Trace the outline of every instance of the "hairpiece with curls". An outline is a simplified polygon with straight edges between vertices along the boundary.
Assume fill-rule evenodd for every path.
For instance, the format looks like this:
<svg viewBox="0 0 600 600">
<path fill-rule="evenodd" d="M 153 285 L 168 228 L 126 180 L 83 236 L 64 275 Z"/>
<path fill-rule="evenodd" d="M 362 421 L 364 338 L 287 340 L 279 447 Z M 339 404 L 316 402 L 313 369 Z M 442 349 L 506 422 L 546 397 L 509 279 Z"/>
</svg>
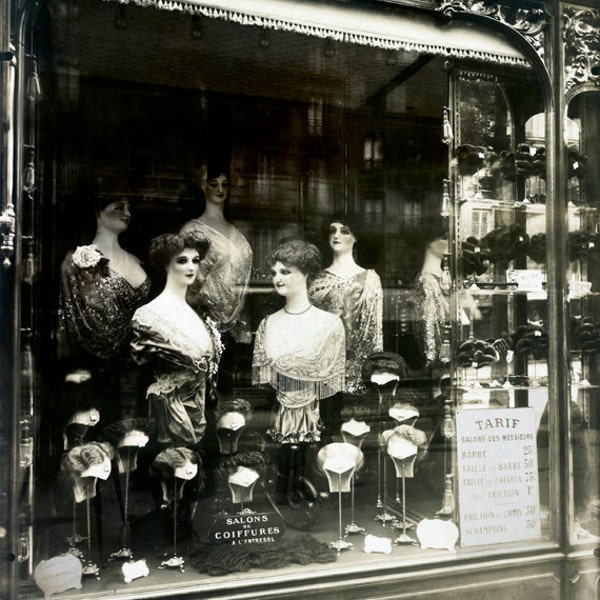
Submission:
<svg viewBox="0 0 600 600">
<path fill-rule="evenodd" d="M 175 470 L 189 462 L 196 464 L 201 467 L 202 463 L 199 455 L 194 451 L 185 447 L 169 447 L 159 453 L 155 458 L 152 464 L 153 468 L 158 475 L 164 479 L 172 478 L 175 474 Z"/>
<path fill-rule="evenodd" d="M 215 409 L 215 416 L 217 420 L 225 414 L 232 412 L 238 412 L 242 414 L 247 421 L 252 415 L 252 406 L 247 400 L 239 398 L 234 398 L 219 403 Z"/>
<path fill-rule="evenodd" d="M 64 454 L 61 463 L 61 470 L 73 481 L 79 478 L 83 472 L 95 465 L 98 465 L 104 462 L 106 458 L 112 459 L 114 456 L 114 448 L 107 442 L 90 442 L 80 446 L 76 446 Z"/>
<path fill-rule="evenodd" d="M 266 262 L 272 267 L 276 262 L 280 262 L 289 267 L 295 267 L 310 278 L 315 276 L 321 270 L 321 259 L 319 250 L 314 244 L 299 240 L 292 240 L 279 245 L 270 255 Z"/>
<path fill-rule="evenodd" d="M 163 234 L 158 236 L 151 241 L 149 256 L 150 263 L 155 269 L 165 271 L 170 261 L 173 257 L 188 247 L 197 251 L 201 261 L 205 257 L 210 246 L 210 240 L 199 232 L 189 232 L 184 234 Z"/>
<path fill-rule="evenodd" d="M 225 457 L 221 459 L 217 468 L 217 475 L 225 482 L 227 477 L 236 471 L 239 466 L 255 470 L 260 476 L 266 471 L 267 463 L 265 455 L 259 451 L 245 451 L 241 451 L 233 455 Z"/>
</svg>

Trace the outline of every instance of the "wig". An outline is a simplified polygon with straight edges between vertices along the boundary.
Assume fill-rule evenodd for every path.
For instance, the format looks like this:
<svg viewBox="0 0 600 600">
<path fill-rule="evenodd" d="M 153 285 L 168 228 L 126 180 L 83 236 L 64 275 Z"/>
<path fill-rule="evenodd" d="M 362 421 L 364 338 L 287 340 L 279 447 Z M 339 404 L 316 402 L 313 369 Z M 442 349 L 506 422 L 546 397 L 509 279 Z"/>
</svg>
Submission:
<svg viewBox="0 0 600 600">
<path fill-rule="evenodd" d="M 200 470 L 202 463 L 200 457 L 197 453 L 192 450 L 185 447 L 169 447 L 159 453 L 155 458 L 152 464 L 153 469 L 157 475 L 164 479 L 173 478 L 175 475 L 175 470 L 189 462 L 198 465 Z"/>
<path fill-rule="evenodd" d="M 61 463 L 61 471 L 72 481 L 76 481 L 81 475 L 85 471 L 91 467 L 103 463 L 108 457 L 111 461 L 114 456 L 114 448 L 107 442 L 91 442 L 78 446 L 76 446 L 64 454 Z"/>
<path fill-rule="evenodd" d="M 217 468 L 217 474 L 222 480 L 226 480 L 229 475 L 236 472 L 238 467 L 245 467 L 256 471 L 260 475 L 265 473 L 267 466 L 267 461 L 265 456 L 262 452 L 256 451 L 241 451 L 236 454 L 222 458 Z"/>
<path fill-rule="evenodd" d="M 120 445 L 127 434 L 133 431 L 138 431 L 146 435 L 151 439 L 156 436 L 156 427 L 153 421 L 146 418 L 138 417 L 121 420 L 112 423 L 103 429 L 100 436 L 102 440 L 106 441 L 116 448 Z"/>
<path fill-rule="evenodd" d="M 371 380 L 372 373 L 381 372 L 386 372 L 398 376 L 399 379 L 406 379 L 408 375 L 408 366 L 404 358 L 397 354 L 389 352 L 377 352 L 370 355 L 363 364 L 361 373 L 363 381 L 367 382 Z"/>
<path fill-rule="evenodd" d="M 310 279 L 316 275 L 321 269 L 321 259 L 319 250 L 314 244 L 299 240 L 292 240 L 279 245 L 270 255 L 266 262 L 272 267 L 276 262 L 280 262 L 288 267 L 295 267 Z"/>
<path fill-rule="evenodd" d="M 252 406 L 247 400 L 239 398 L 233 398 L 219 403 L 215 409 L 215 417 L 217 421 L 224 415 L 228 413 L 237 412 L 243 415 L 243 416 L 246 421 L 250 419 L 252 415 Z"/>
<path fill-rule="evenodd" d="M 203 235 L 197 232 L 190 232 L 182 235 L 166 233 L 158 236 L 151 241 L 149 256 L 150 263 L 157 271 L 166 272 L 168 266 L 172 258 L 188 247 L 197 251 L 201 261 L 206 255 L 210 245 L 210 240 Z"/>
</svg>

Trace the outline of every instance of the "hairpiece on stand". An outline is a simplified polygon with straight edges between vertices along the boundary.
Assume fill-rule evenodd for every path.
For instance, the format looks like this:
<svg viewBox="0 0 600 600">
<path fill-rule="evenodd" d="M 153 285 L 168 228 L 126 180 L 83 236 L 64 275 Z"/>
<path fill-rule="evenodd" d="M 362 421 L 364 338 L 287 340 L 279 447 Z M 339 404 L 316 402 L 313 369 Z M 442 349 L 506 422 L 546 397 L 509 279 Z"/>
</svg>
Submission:
<svg viewBox="0 0 600 600">
<path fill-rule="evenodd" d="M 481 241 L 483 245 L 489 248 L 491 261 L 495 263 L 500 262 L 507 262 L 519 258 L 525 257 L 529 241 L 529 237 L 521 225 L 517 224 L 512 224 L 507 226 L 502 226 L 491 231 L 484 236 Z"/>
<path fill-rule="evenodd" d="M 262 477 L 267 469 L 267 461 L 265 456 L 261 451 L 252 450 L 250 451 L 241 451 L 233 455 L 221 458 L 217 467 L 217 474 L 221 480 L 226 482 L 229 476 L 237 471 L 239 466 L 254 470 Z"/>
<path fill-rule="evenodd" d="M 149 441 L 156 439 L 156 427 L 153 421 L 146 418 L 131 418 L 114 422 L 103 429 L 100 435 L 101 439 L 106 441 L 112 445 L 116 450 L 116 459 L 119 472 L 122 473 L 135 470 L 137 467 L 137 452 L 127 449 L 138 449 L 147 445 Z"/>
<path fill-rule="evenodd" d="M 458 146 L 455 150 L 455 156 L 457 163 L 458 171 L 459 175 L 465 176 L 474 175 L 483 165 L 485 150 L 482 146 L 476 146 L 466 143 Z"/>
<path fill-rule="evenodd" d="M 415 460 L 421 461 L 424 457 L 427 451 L 428 440 L 425 432 L 411 425 L 405 424 L 401 424 L 394 428 L 383 432 L 380 437 L 380 441 L 386 448 L 390 456 L 401 460 L 407 458 L 412 457 L 416 458 L 408 465 L 405 474 L 406 477 L 414 477 L 414 466 Z M 397 472 L 398 474 L 398 467 L 396 464 Z"/>
<path fill-rule="evenodd" d="M 414 419 L 418 418 L 420 414 L 419 410 L 413 405 L 408 403 L 398 402 L 392 405 L 388 411 L 389 416 L 391 416 L 396 422 L 401 423 Z"/>
<path fill-rule="evenodd" d="M 88 442 L 74 447 L 63 455 L 61 462 L 61 471 L 71 483 L 77 503 L 96 496 L 96 482 L 97 478 L 107 479 L 111 471 L 111 461 L 114 455 L 114 450 L 111 445 L 106 442 Z"/>
<path fill-rule="evenodd" d="M 239 439 L 248 419 L 250 419 L 252 414 L 252 408 L 249 402 L 243 399 L 233 399 L 220 403 L 215 410 L 215 418 L 217 419 L 216 430 L 217 437 L 221 454 L 233 454 L 237 452 Z"/>
<path fill-rule="evenodd" d="M 228 487 L 234 504 L 242 504 L 242 510 L 244 502 L 253 500 L 253 491 L 254 485 L 259 479 L 263 479 L 267 468 L 267 461 L 265 456 L 262 452 L 256 451 L 241 451 L 235 454 L 221 458 L 216 470 L 218 480 L 220 489 L 217 495 L 220 499 L 225 497 L 225 491 Z"/>
<path fill-rule="evenodd" d="M 363 452 L 358 446 L 348 443 L 341 443 L 333 442 L 321 448 L 317 456 L 317 463 L 319 468 L 326 476 L 330 492 L 338 492 L 338 540 L 330 542 L 330 547 L 334 548 L 339 552 L 353 548 L 352 544 L 344 540 L 342 536 L 342 505 L 341 496 L 342 492 L 352 492 L 355 472 L 363 466 L 364 460 Z"/>
<path fill-rule="evenodd" d="M 157 475 L 165 480 L 176 477 L 176 471 L 189 463 L 201 467 L 202 463 L 199 455 L 194 451 L 185 447 L 169 447 L 159 453 L 153 460 L 152 466 Z"/>
<path fill-rule="evenodd" d="M 567 149 L 568 167 L 568 178 L 576 177 L 581 178 L 585 173 L 587 169 L 589 160 L 587 156 L 583 154 L 575 147 L 570 147 Z"/>
<path fill-rule="evenodd" d="M 572 349 L 579 350 L 587 354 L 596 353 L 600 351 L 600 325 L 591 315 L 577 319 L 573 319 L 571 324 L 572 332 Z"/>
<path fill-rule="evenodd" d="M 397 354 L 389 352 L 377 352 L 370 355 L 363 364 L 361 374 L 362 378 L 364 382 L 371 382 L 374 374 L 387 374 L 397 380 L 406 378 L 408 374 L 408 367 L 404 358 Z"/>
<path fill-rule="evenodd" d="M 345 402 L 340 414 L 342 421 L 348 421 L 352 419 L 356 421 L 364 421 L 370 418 L 373 414 L 373 410 L 368 406 L 364 406 L 364 396 L 358 396 L 359 401 L 353 401 L 352 397 L 349 395 L 345 398 Z"/>
<path fill-rule="evenodd" d="M 498 361 L 500 357 L 496 349 L 493 344 L 485 340 L 473 339 L 469 339 L 460 343 L 458 358 L 459 365 L 464 368 L 469 367 L 480 368 Z"/>
<path fill-rule="evenodd" d="M 65 451 L 86 442 L 89 434 L 90 427 L 94 427 L 99 423 L 101 415 L 97 409 L 92 387 L 93 385 L 91 372 L 86 369 L 76 369 L 66 374 L 60 389 L 60 400 L 59 409 L 63 416 L 59 415 L 60 422 L 64 423 L 62 430 Z"/>
<path fill-rule="evenodd" d="M 569 232 L 569 259 L 572 261 L 585 257 L 590 253 L 595 251 L 596 252 L 600 249 L 597 244 L 597 235 L 591 232 L 581 230 Z"/>
<path fill-rule="evenodd" d="M 486 272 L 490 264 L 490 251 L 481 241 L 470 235 L 461 245 L 461 264 L 462 274 L 466 276 L 474 274 L 481 275 Z"/>
<path fill-rule="evenodd" d="M 541 360 L 547 358 L 548 354 L 548 335 L 541 325 L 532 323 L 525 325 L 519 326 L 515 332 L 509 336 L 509 346 L 516 354 L 524 356 L 530 355 L 536 360 Z"/>
<path fill-rule="evenodd" d="M 527 248 L 527 255 L 535 262 L 539 264 L 545 264 L 547 259 L 547 241 L 545 233 L 538 233 L 531 236 Z"/>
</svg>

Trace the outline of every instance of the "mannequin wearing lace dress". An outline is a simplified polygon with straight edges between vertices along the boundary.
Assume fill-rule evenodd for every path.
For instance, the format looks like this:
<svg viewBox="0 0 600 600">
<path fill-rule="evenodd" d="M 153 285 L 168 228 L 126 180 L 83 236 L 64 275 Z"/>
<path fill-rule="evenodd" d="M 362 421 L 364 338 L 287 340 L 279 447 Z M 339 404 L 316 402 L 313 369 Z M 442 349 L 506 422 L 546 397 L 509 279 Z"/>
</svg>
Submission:
<svg viewBox="0 0 600 600">
<path fill-rule="evenodd" d="M 190 233 L 186 235 L 164 234 L 151 241 L 150 260 L 153 266 L 166 270 L 167 279 L 164 289 L 155 299 L 138 309 L 132 318 L 133 338 L 131 343 L 132 355 L 139 364 L 150 363 L 154 368 L 154 381 L 147 389 L 150 416 L 156 421 L 158 432 L 158 441 L 162 443 L 194 447 L 202 440 L 206 428 L 205 401 L 209 386 L 217 371 L 220 352 L 220 343 L 216 327 L 209 317 L 201 318 L 189 305 L 186 300 L 187 289 L 197 278 L 200 264 L 211 242 L 199 234 Z"/>
<path fill-rule="evenodd" d="M 217 322 L 222 332 L 229 332 L 238 341 L 249 342 L 249 330 L 242 318 L 244 304 L 252 263 L 252 250 L 247 240 L 237 228 L 225 218 L 225 210 L 228 199 L 231 182 L 228 167 L 211 163 L 202 171 L 201 186 L 205 199 L 205 207 L 200 217 L 191 220 L 182 227 L 180 233 L 199 232 L 210 240 L 211 244 L 206 256 L 200 267 L 200 277 L 188 290 L 188 302 L 200 314 L 205 313 Z"/>
<path fill-rule="evenodd" d="M 204 197 L 204 208 L 200 216 L 187 222 L 181 229 L 180 233 L 197 232 L 208 238 L 211 243 L 207 255 L 200 265 L 200 276 L 188 291 L 187 300 L 200 316 L 206 314 L 216 322 L 221 333 L 224 350 L 219 366 L 218 387 L 222 393 L 231 394 L 240 371 L 244 366 L 239 363 L 239 358 L 244 352 L 239 351 L 238 344 L 250 344 L 251 338 L 245 301 L 252 264 L 252 250 L 244 235 L 226 218 L 230 188 L 232 183 L 229 164 L 221 160 L 209 162 L 201 171 L 200 184 Z"/>
<path fill-rule="evenodd" d="M 319 270 L 319 250 L 314 245 L 299 241 L 291 241 L 277 247 L 269 258 L 273 284 L 277 293 L 285 298 L 285 307 L 261 320 L 256 337 L 253 359 L 253 384 L 258 385 L 269 385 L 275 389 L 277 402 L 268 434 L 281 445 L 278 469 L 278 497 L 283 500 L 288 490 L 288 475 L 292 467 L 297 474 L 304 472 L 307 445 L 321 440 L 320 402 L 325 403 L 344 388 L 345 337 L 343 324 L 338 316 L 315 307 L 308 301 L 307 280 Z"/>
<path fill-rule="evenodd" d="M 328 231 L 329 245 L 333 253 L 332 263 L 315 277 L 309 288 L 309 298 L 315 306 L 338 315 L 344 324 L 346 340 L 346 374 L 345 391 L 354 394 L 365 394 L 366 390 L 361 378 L 361 371 L 364 360 L 373 353 L 383 349 L 382 319 L 383 307 L 383 292 L 379 275 L 372 269 L 365 269 L 356 263 L 353 252 L 357 240 L 355 232 L 348 226 L 345 219 L 341 218 L 331 221 Z"/>
<path fill-rule="evenodd" d="M 430 366 L 435 364 L 440 358 L 444 334 L 444 328 L 449 318 L 449 290 L 444 289 L 442 282 L 442 268 L 441 264 L 444 254 L 448 252 L 448 240 L 443 237 L 437 237 L 427 244 L 422 269 L 416 278 L 414 286 L 416 303 L 419 317 L 418 321 L 420 344 L 426 366 Z"/>
</svg>

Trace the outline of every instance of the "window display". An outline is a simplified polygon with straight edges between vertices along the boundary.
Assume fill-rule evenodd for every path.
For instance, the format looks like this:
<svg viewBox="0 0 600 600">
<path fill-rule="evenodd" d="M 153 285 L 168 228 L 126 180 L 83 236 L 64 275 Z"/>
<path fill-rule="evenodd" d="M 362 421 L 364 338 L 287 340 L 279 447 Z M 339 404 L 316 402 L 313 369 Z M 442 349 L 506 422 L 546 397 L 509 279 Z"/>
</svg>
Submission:
<svg viewBox="0 0 600 600">
<path fill-rule="evenodd" d="M 551 370 L 562 360 L 556 344 L 557 283 L 545 264 L 562 237 L 546 224 L 561 207 L 547 188 L 545 91 L 529 61 L 493 30 L 435 18 L 420 7 L 397 7 L 385 18 L 373 7 L 313 6 L 329 28 L 308 27 L 289 2 L 289 21 L 241 21 L 235 11 L 214 12 L 206 6 L 165 11 L 141 5 L 78 0 L 76 18 L 69 17 L 72 3 L 48 0 L 39 52 L 41 84 L 53 93 L 43 97 L 38 128 L 46 158 L 41 163 L 39 199 L 27 206 L 32 245 L 40 250 L 22 325 L 33 333 L 31 370 L 23 373 L 36 441 L 19 485 L 31 485 L 30 558 L 21 565 L 23 598 L 52 588 L 76 598 L 178 593 L 250 593 L 321 577 L 339 582 L 349 573 L 406 573 L 425 562 L 448 570 L 493 556 L 528 556 L 556 550 L 558 461 L 553 450 L 561 392 Z M 573 514 L 580 541 L 593 542 L 598 534 L 591 448 L 597 427 L 594 298 L 598 221 L 592 186 L 582 174 L 596 140 L 583 135 L 571 151 L 569 309 L 573 312 L 569 343 L 573 468 Z M 598 117 L 588 103 L 575 101 L 572 118 Z M 72 562 L 47 562 L 66 553 L 79 558 L 80 572 Z M 46 583 L 53 568 L 58 589 Z M 92 31 L 102 45 L 86 43 Z"/>
</svg>

